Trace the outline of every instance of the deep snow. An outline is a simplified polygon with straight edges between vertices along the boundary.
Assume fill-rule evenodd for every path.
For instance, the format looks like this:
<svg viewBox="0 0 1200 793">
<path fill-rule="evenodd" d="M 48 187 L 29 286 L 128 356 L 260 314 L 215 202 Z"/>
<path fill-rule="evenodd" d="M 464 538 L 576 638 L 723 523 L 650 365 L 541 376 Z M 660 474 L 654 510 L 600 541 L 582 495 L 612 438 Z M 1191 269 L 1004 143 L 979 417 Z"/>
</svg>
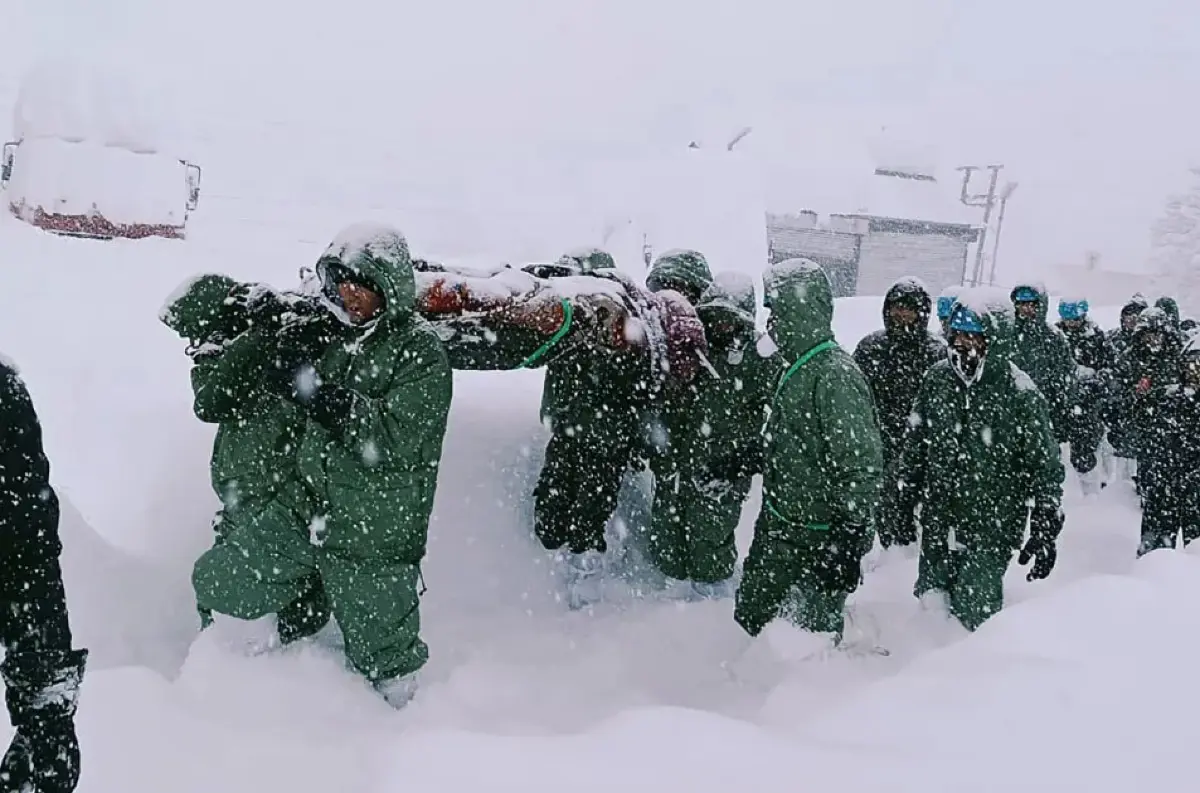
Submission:
<svg viewBox="0 0 1200 793">
<path fill-rule="evenodd" d="M 411 234 L 415 253 L 482 260 L 553 255 L 565 247 L 631 234 L 618 208 L 640 185 L 606 186 L 600 161 L 579 185 L 579 204 L 556 205 L 534 182 L 518 204 L 496 186 L 525 176 L 526 156 L 494 156 L 487 182 L 468 195 L 420 179 L 444 166 L 469 181 L 473 162 L 437 151 L 418 169 L 394 151 L 390 125 L 344 138 L 355 119 L 306 112 L 313 90 L 334 88 L 327 61 L 306 54 L 292 65 L 314 80 L 275 85 L 254 114 L 238 105 L 231 66 L 220 80 L 197 67 L 186 75 L 205 123 L 192 131 L 208 187 L 188 241 L 100 242 L 54 238 L 0 215 L 0 348 L 20 364 L 43 420 L 55 483 L 63 498 L 64 566 L 75 634 L 93 653 L 78 720 L 85 766 L 79 793 L 460 790 L 582 791 L 836 788 L 849 791 L 1063 791 L 1188 790 L 1191 715 L 1200 709 L 1200 694 L 1187 685 L 1200 631 L 1200 561 L 1191 553 L 1158 552 L 1135 564 L 1137 517 L 1133 493 L 1121 484 L 1086 502 L 1071 482 L 1059 566 L 1049 581 L 1029 585 L 1014 567 L 1007 586 L 1011 606 L 972 637 L 910 596 L 916 561 L 901 552 L 877 553 L 851 607 L 851 640 L 888 647 L 891 655 L 844 655 L 808 662 L 786 662 L 768 641 L 750 642 L 733 623 L 730 602 L 680 605 L 618 589 L 594 614 L 568 612 L 558 600 L 546 556 L 529 537 L 529 495 L 545 438 L 537 419 L 539 373 L 458 374 L 425 574 L 424 622 L 433 653 L 423 689 L 408 710 L 395 714 L 344 667 L 327 640 L 266 657 L 242 657 L 197 630 L 188 583 L 191 561 L 207 545 L 214 502 L 206 468 L 212 431 L 192 418 L 184 345 L 156 320 L 163 299 L 191 274 L 215 270 L 290 287 L 344 223 L 365 220 L 396 222 Z M 753 272 L 760 242 L 738 211 L 728 240 L 718 239 L 724 210 L 694 194 L 679 202 L 695 215 L 668 217 L 671 187 L 660 184 L 648 203 L 655 230 L 672 229 L 658 249 L 711 239 L 726 261 Z M 837 301 L 836 335 L 847 347 L 880 324 L 878 297 Z M 745 547 L 758 496 L 748 502 L 738 540 Z M 0 88 L 15 99 L 15 79 L 5 72 Z M 677 190 L 696 193 L 704 181 L 683 179 Z M 1093 312 L 1110 324 L 1116 310 Z M 622 248 L 641 250 L 636 234 Z"/>
<path fill-rule="evenodd" d="M 887 647 L 892 654 L 786 663 L 767 642 L 749 642 L 732 623 L 730 603 L 678 604 L 623 594 L 591 615 L 564 610 L 544 555 L 528 535 L 528 497 L 545 437 L 537 421 L 538 373 L 459 373 L 426 569 L 425 633 L 434 651 L 423 690 L 407 712 L 394 714 L 340 664 L 336 651 L 321 643 L 267 657 L 242 658 L 206 635 L 197 641 L 186 577 L 191 559 L 206 544 L 214 501 L 205 478 L 210 430 L 192 418 L 183 344 L 155 319 L 162 300 L 185 276 L 217 267 L 288 286 L 298 266 L 315 260 L 321 245 L 263 246 L 244 238 L 102 243 L 54 238 L 3 217 L 0 243 L 7 254 L 0 326 L 6 350 L 21 365 L 42 414 L 57 486 L 64 496 L 65 565 L 75 631 L 94 654 L 79 717 L 86 771 L 80 790 L 320 790 L 473 789 L 480 784 L 538 790 L 660 789 L 725 790 L 736 784 L 785 792 L 803 781 L 855 790 L 972 790 L 1128 789 L 1130 779 L 1181 790 L 1170 752 L 1182 751 L 1185 731 L 1169 729 L 1200 702 L 1184 683 L 1200 616 L 1186 606 L 1200 594 L 1199 562 L 1190 554 L 1156 553 L 1135 565 L 1136 513 L 1130 489 L 1120 485 L 1084 502 L 1072 483 L 1060 565 L 1049 582 L 1027 585 L 1019 568 L 1010 575 L 1010 608 L 972 637 L 910 597 L 916 561 L 896 551 L 877 556 L 852 606 L 852 636 Z M 837 302 L 836 335 L 848 347 L 879 324 L 878 298 L 855 298 Z M 751 499 L 739 538 L 744 547 L 757 500 Z M 1142 736 L 1161 724 L 1163 743 L 1151 744 Z"/>
</svg>

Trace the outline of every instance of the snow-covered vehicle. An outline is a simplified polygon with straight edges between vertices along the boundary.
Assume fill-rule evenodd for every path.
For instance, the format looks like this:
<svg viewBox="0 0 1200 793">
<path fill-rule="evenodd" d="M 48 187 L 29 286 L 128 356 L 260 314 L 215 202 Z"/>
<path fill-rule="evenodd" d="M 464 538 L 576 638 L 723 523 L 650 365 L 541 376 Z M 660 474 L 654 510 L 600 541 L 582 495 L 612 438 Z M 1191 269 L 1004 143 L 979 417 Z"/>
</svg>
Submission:
<svg viewBox="0 0 1200 793">
<path fill-rule="evenodd" d="M 183 239 L 189 214 L 198 206 L 201 169 L 192 163 L 150 150 L 137 151 L 79 140 L 39 137 L 5 143 L 0 181 L 9 211 L 25 222 L 56 234 L 100 239 L 160 237 Z"/>
<path fill-rule="evenodd" d="M 173 138 L 162 115 L 168 97 L 146 95 L 136 70 L 127 74 L 105 63 L 47 58 L 25 74 L 13 110 L 11 140 L 4 145 L 0 181 L 8 211 L 25 222 L 57 234 L 104 239 L 117 238 L 184 237 L 189 214 L 198 206 L 201 169 L 178 155 L 167 141 Z"/>
</svg>

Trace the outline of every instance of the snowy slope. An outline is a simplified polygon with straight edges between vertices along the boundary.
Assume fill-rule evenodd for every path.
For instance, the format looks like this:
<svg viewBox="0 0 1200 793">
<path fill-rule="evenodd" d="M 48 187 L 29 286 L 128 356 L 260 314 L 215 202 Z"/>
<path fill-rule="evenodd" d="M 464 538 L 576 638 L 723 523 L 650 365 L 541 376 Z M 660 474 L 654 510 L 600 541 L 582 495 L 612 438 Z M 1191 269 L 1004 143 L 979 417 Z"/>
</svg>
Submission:
<svg viewBox="0 0 1200 793">
<path fill-rule="evenodd" d="M 182 147 L 206 168 L 206 195 L 188 241 L 98 242 L 53 238 L 0 216 L 0 348 L 20 363 L 44 423 L 55 483 L 63 496 L 64 565 L 75 633 L 94 653 L 78 721 L 86 768 L 79 793 L 384 791 L 577 790 L 793 791 L 808 787 L 860 791 L 1128 791 L 1136 782 L 1160 791 L 1188 790 L 1185 739 L 1200 696 L 1185 684 L 1199 632 L 1200 561 L 1191 554 L 1158 553 L 1134 564 L 1138 516 L 1130 489 L 1119 486 L 1086 503 L 1072 487 L 1059 567 L 1049 581 L 1031 585 L 1014 569 L 1007 588 L 1013 607 L 971 637 L 910 597 L 916 561 L 897 552 L 877 556 L 852 606 L 852 634 L 886 645 L 892 655 L 788 663 L 765 642 L 750 642 L 732 623 L 730 603 L 675 604 L 623 597 L 591 614 L 568 613 L 557 601 L 545 556 L 529 537 L 528 497 L 545 438 L 537 420 L 537 373 L 459 374 L 429 548 L 424 623 L 433 654 L 422 692 L 407 711 L 394 714 L 321 643 L 258 659 L 241 657 L 196 634 L 188 581 L 191 560 L 207 544 L 215 502 L 206 477 L 211 430 L 192 418 L 184 345 L 155 319 L 160 304 L 183 278 L 210 269 L 289 286 L 343 223 L 364 219 L 392 220 L 410 233 L 417 252 L 488 260 L 546 256 L 596 238 L 613 219 L 612 197 L 639 192 L 575 177 L 604 171 L 557 158 L 553 147 L 489 148 L 463 131 L 487 118 L 485 95 L 435 116 L 448 82 L 471 85 L 471 71 L 425 85 L 425 69 L 400 69 L 410 113 L 392 124 L 385 75 L 394 75 L 394 31 L 383 24 L 327 33 L 324 13 L 298 6 L 294 17 L 227 0 L 194 6 L 186 18 L 168 1 L 126 0 L 120 13 L 71 16 L 72 25 L 147 58 L 195 57 L 188 67 L 156 71 L 164 84 L 176 79 L 193 112 Z M 880 324 L 878 299 L 858 298 L 837 303 L 836 334 L 847 347 Z M 18 36 L 0 53 L 0 106 L 15 98 L 21 58 L 37 49 Z M 428 36 L 412 34 L 407 58 L 442 63 Z M 238 14 L 222 48 L 187 51 Z M 359 70 L 361 81 L 343 79 L 338 57 L 311 57 L 323 47 L 356 53 L 342 68 Z M 544 53 L 532 40 L 506 43 L 539 71 Z M 459 41 L 468 52 L 489 30 L 487 14 Z M 347 3 L 345 25 L 366 21 L 364 3 Z M 744 548 L 758 499 L 750 499 L 738 537 Z M 268 59 L 259 44 L 267 31 L 281 42 Z M 583 117 L 584 98 L 571 95 L 571 124 Z M 139 40 L 133 19 L 164 34 Z M 18 18 L 50 23 L 21 1 Z M 659 185 L 654 199 L 665 214 L 672 196 Z M 714 236 L 708 216 L 695 237 Z"/>
</svg>

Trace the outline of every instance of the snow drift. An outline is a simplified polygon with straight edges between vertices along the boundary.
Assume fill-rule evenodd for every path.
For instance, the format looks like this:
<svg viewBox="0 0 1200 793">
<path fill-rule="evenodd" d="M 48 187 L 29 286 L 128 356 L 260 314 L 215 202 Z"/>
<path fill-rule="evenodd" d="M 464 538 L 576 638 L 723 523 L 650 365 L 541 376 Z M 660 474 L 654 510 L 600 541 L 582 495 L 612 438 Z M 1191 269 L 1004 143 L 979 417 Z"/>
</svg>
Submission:
<svg viewBox="0 0 1200 793">
<path fill-rule="evenodd" d="M 610 774 L 578 776 L 578 766 L 635 769 L 638 790 L 671 780 L 696 791 L 725 790 L 736 780 L 765 790 L 792 791 L 799 766 L 808 781 L 863 790 L 979 790 L 1058 790 L 1070 781 L 1093 790 L 1123 790 L 1132 778 L 1171 780 L 1158 752 L 1117 751 L 1118 744 L 1137 748 L 1136 724 L 1172 724 L 1198 705 L 1169 681 L 1185 667 L 1197 627 L 1184 604 L 1198 597 L 1193 555 L 1160 552 L 1133 564 L 1137 518 L 1128 488 L 1110 488 L 1097 503 L 1072 500 L 1059 568 L 1049 582 L 1027 585 L 1018 571 L 1008 583 L 1013 607 L 972 637 L 910 597 L 916 562 L 902 553 L 879 554 L 851 607 L 850 634 L 888 647 L 892 655 L 789 662 L 764 641 L 751 641 L 733 624 L 730 603 L 679 604 L 624 596 L 590 614 L 565 612 L 544 554 L 530 536 L 529 499 L 545 438 L 537 417 L 539 373 L 459 373 L 431 533 L 423 620 L 433 653 L 421 695 L 400 715 L 383 705 L 323 641 L 259 659 L 234 656 L 206 636 L 197 641 L 187 579 L 192 557 L 209 542 L 208 428 L 192 419 L 183 345 L 156 321 L 157 307 L 183 276 L 229 261 L 234 274 L 288 284 L 297 262 L 312 261 L 320 250 L 298 244 L 263 255 L 252 244 L 95 243 L 46 237 L 5 219 L 0 234 L 16 265 L 7 270 L 0 330 L 23 370 L 44 420 L 56 484 L 64 495 L 64 563 L 75 631 L 95 652 L 80 711 L 85 790 L 310 790 L 464 789 L 481 781 L 533 791 L 560 789 L 565 774 L 582 790 L 611 790 Z M 838 300 L 834 330 L 847 347 L 880 324 L 878 298 Z M 995 758 L 1036 757 L 980 777 L 977 771 Z M 738 537 L 743 549 L 757 501 L 750 501 Z M 1161 753 L 1181 750 L 1168 733 Z M 39 321 L 64 314 L 71 323 Z"/>
</svg>

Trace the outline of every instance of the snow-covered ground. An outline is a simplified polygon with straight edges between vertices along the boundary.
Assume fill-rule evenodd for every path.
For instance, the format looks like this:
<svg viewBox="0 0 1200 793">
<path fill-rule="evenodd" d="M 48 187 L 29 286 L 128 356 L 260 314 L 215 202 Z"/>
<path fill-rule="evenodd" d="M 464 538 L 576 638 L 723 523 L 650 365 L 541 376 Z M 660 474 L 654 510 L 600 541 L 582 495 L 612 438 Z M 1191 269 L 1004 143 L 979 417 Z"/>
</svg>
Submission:
<svg viewBox="0 0 1200 793">
<path fill-rule="evenodd" d="M 187 575 L 192 557 L 206 545 L 214 501 L 205 478 L 210 431 L 192 418 L 183 345 L 155 319 L 162 298 L 190 273 L 216 268 L 286 284 L 318 248 L 215 235 L 191 241 L 97 242 L 54 238 L 3 217 L 0 246 L 6 253 L 0 329 L 6 351 L 20 363 L 42 414 L 57 484 L 65 498 L 65 563 L 74 630 L 94 654 L 79 718 L 86 769 L 81 791 L 181 791 L 471 790 L 483 785 L 532 791 L 636 789 L 727 790 L 736 785 L 787 792 L 812 783 L 848 790 L 1128 790 L 1134 783 L 1176 791 L 1187 730 L 1176 727 L 1200 702 L 1186 682 L 1200 621 L 1192 604 L 1200 593 L 1200 562 L 1190 554 L 1158 553 L 1134 563 L 1137 517 L 1132 493 L 1122 485 L 1084 501 L 1072 482 L 1060 565 L 1048 583 L 1027 584 L 1017 569 L 1009 580 L 1011 607 L 972 637 L 910 597 L 916 561 L 893 551 L 873 559 L 865 585 L 852 601 L 853 632 L 888 647 L 892 654 L 788 663 L 764 641 L 750 642 L 734 624 L 729 603 L 682 604 L 625 597 L 590 614 L 568 612 L 557 601 L 544 556 L 528 536 L 528 495 L 544 438 L 537 419 L 538 374 L 459 374 L 426 570 L 425 623 L 433 653 L 424 688 L 409 710 L 395 714 L 341 665 L 336 653 L 321 643 L 267 657 L 244 658 L 195 633 Z M 838 303 L 835 330 L 847 346 L 879 324 L 877 298 L 855 298 Z M 757 502 L 751 501 L 742 528 L 743 545 Z"/>
<path fill-rule="evenodd" d="M 730 603 L 679 604 L 624 594 L 591 614 L 569 612 L 558 601 L 544 554 L 529 537 L 529 495 L 545 437 L 537 421 L 538 373 L 459 373 L 425 571 L 424 624 L 433 655 L 419 696 L 404 713 L 388 709 L 322 642 L 254 659 L 224 650 L 210 634 L 198 639 L 188 579 L 193 558 L 207 545 L 215 502 L 207 480 L 211 430 L 192 418 L 184 345 L 155 319 L 161 303 L 183 278 L 212 269 L 289 286 L 341 224 L 362 219 L 391 220 L 410 232 L 418 253 L 482 257 L 543 256 L 614 229 L 613 205 L 639 189 L 584 191 L 565 205 L 544 176 L 562 165 L 547 159 L 538 174 L 521 170 L 533 161 L 497 154 L 470 196 L 446 187 L 475 175 L 471 162 L 435 151 L 415 170 L 394 154 L 392 124 L 347 138 L 355 113 L 328 113 L 312 124 L 305 100 L 315 91 L 345 88 L 332 73 L 338 58 L 311 59 L 312 51 L 272 76 L 319 61 L 322 83 L 275 84 L 257 116 L 236 103 L 266 83 L 241 86 L 230 65 L 198 95 L 205 123 L 191 131 L 208 187 L 188 241 L 101 242 L 56 238 L 0 215 L 0 349 L 19 363 L 41 414 L 56 485 L 64 499 L 64 564 L 75 635 L 93 652 L 78 721 L 85 768 L 79 793 L 425 791 L 772 791 L 835 787 L 845 791 L 1188 791 L 1189 716 L 1200 710 L 1200 693 L 1187 684 L 1200 635 L 1200 558 L 1163 551 L 1134 563 L 1138 519 L 1134 495 L 1122 484 L 1086 501 L 1070 481 L 1059 565 L 1049 581 L 1029 585 L 1015 568 L 1007 590 L 1012 606 L 971 636 L 910 597 L 917 562 L 899 551 L 875 556 L 852 606 L 852 637 L 884 645 L 891 653 L 789 662 L 764 641 L 749 641 L 733 623 Z M 837 336 L 848 347 L 880 324 L 878 297 L 838 301 Z M 196 89 L 223 55 L 210 53 L 186 75 Z M 15 98 L 18 75 L 0 72 L 0 109 Z M 722 213 L 714 208 L 695 230 L 711 240 Z M 739 539 L 745 548 L 758 497 L 747 504 Z M 444 164 L 454 169 L 441 183 L 421 181 Z M 655 228 L 681 228 L 664 213 Z M 725 254 L 735 260 L 744 235 Z"/>
</svg>

